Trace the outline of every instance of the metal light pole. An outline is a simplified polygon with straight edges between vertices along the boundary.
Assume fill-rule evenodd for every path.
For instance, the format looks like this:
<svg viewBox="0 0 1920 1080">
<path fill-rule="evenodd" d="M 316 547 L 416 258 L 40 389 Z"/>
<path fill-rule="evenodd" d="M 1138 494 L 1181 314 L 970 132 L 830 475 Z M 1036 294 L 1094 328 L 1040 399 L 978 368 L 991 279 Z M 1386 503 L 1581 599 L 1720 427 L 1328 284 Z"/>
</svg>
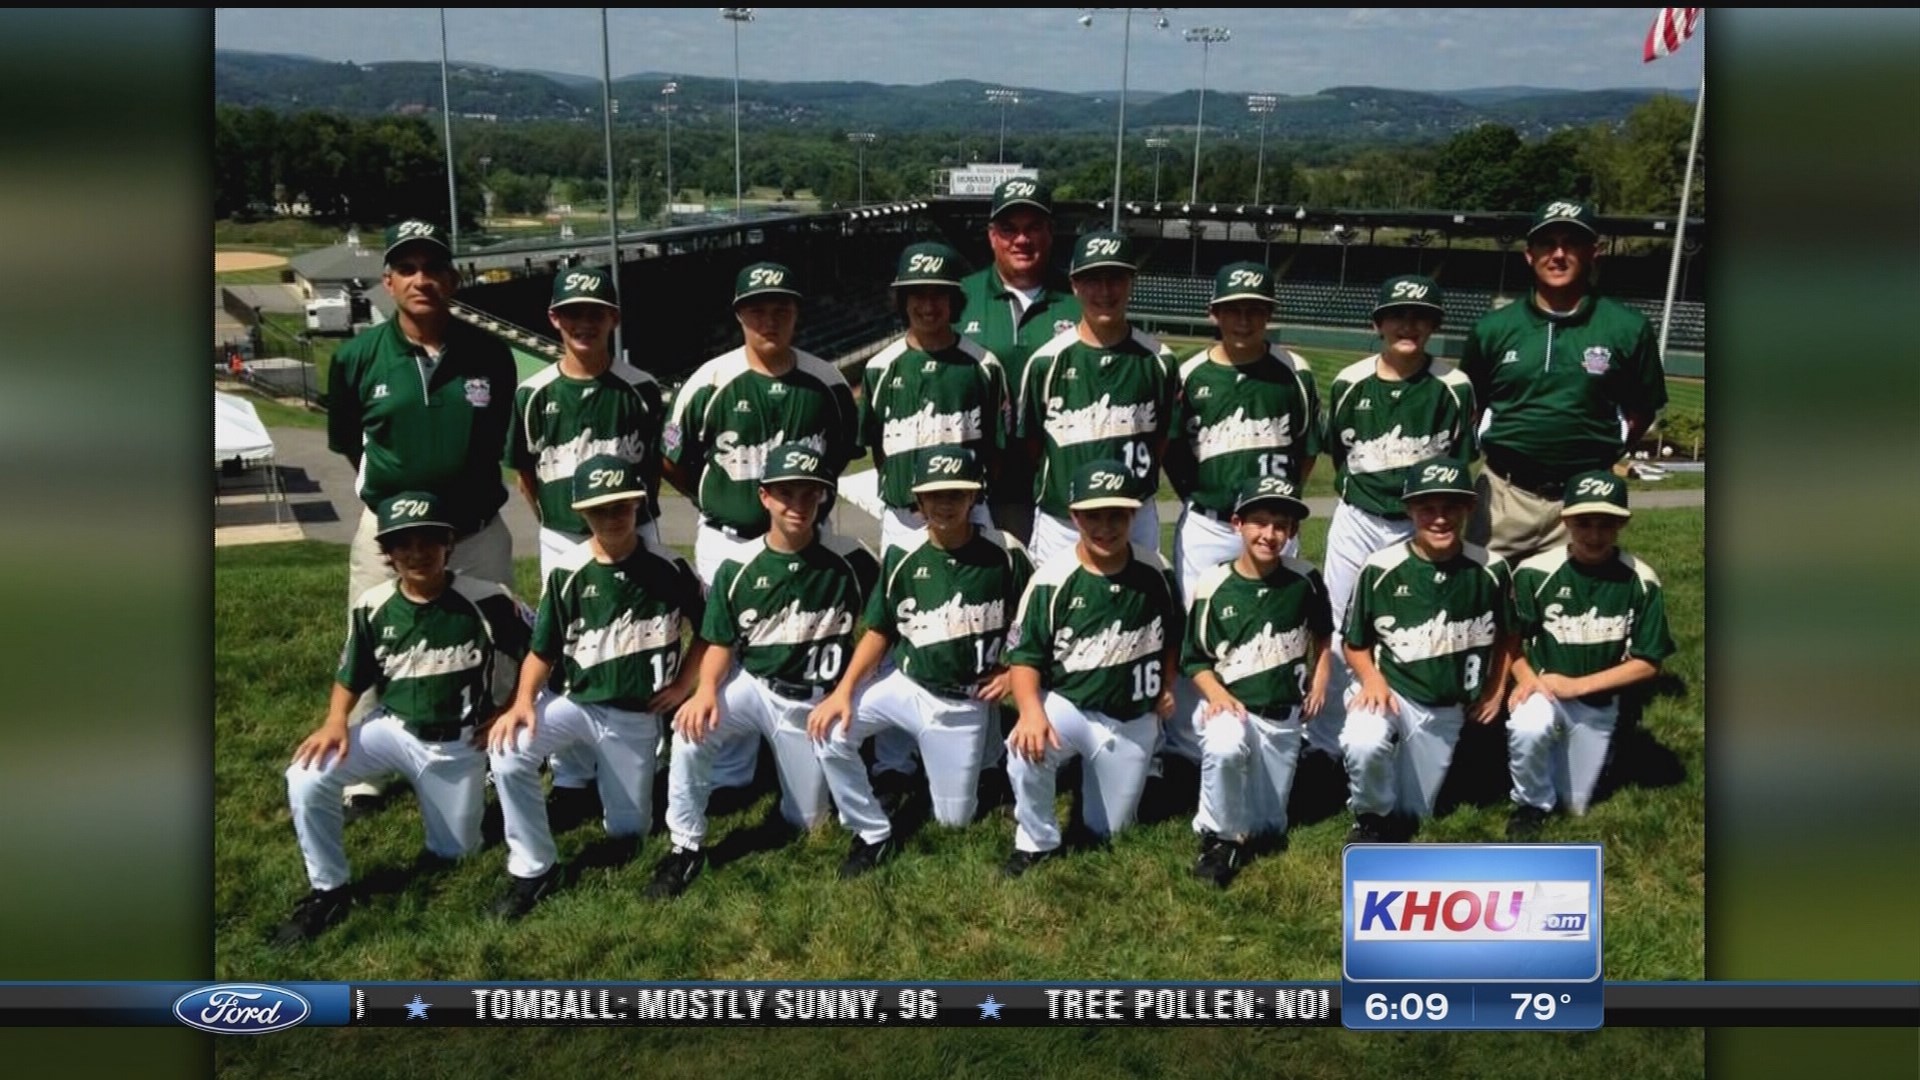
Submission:
<svg viewBox="0 0 1920 1080">
<path fill-rule="evenodd" d="M 443 125 L 445 141 L 449 203 L 450 251 L 458 251 L 458 217 L 454 159 L 451 129 L 450 99 L 448 80 L 448 57 L 445 9 L 441 7 L 439 14 L 442 60 L 441 66 L 443 101 Z"/>
<path fill-rule="evenodd" d="M 666 227 L 671 228 L 673 224 L 672 211 L 672 200 L 674 196 L 674 188 L 672 182 L 671 130 L 672 125 L 673 97 L 678 91 L 677 81 L 667 81 L 660 90 L 665 102 L 666 122 L 666 197 L 664 207 Z"/>
<path fill-rule="evenodd" d="M 609 260 L 608 271 L 613 280 L 616 309 L 624 313 L 619 280 L 619 258 L 615 170 L 612 146 L 612 128 L 613 100 L 611 96 L 610 51 L 607 9 L 601 8 L 603 60 L 603 122 L 605 165 L 607 192 L 606 202 L 609 231 Z M 616 325 L 611 341 L 612 357 L 623 357 L 621 329 Z"/>
<path fill-rule="evenodd" d="M 1004 146 L 1005 142 L 1007 107 L 1019 103 L 1018 92 L 1010 89 L 988 89 L 985 93 L 989 103 L 1000 105 L 1000 128 L 998 161 L 1004 164 Z"/>
<path fill-rule="evenodd" d="M 1332 227 L 1336 240 L 1342 248 L 1340 277 L 1339 286 L 1344 289 L 1348 246 L 1357 239 L 1357 234 L 1349 230 L 1342 224 L 1337 224 Z"/>
<path fill-rule="evenodd" d="M 720 9 L 722 17 L 732 23 L 734 43 L 734 134 L 735 150 L 736 198 L 734 209 L 734 218 L 736 222 L 741 220 L 742 195 L 740 133 L 739 123 L 740 113 L 740 99 L 739 28 L 742 23 L 752 21 L 755 17 L 753 8 L 729 7 Z"/>
<path fill-rule="evenodd" d="M 1119 229 L 1125 121 L 1125 110 L 1130 52 L 1130 33 L 1132 8 L 1125 8 L 1123 24 L 1123 62 L 1116 131 L 1116 144 L 1112 201 L 1111 227 L 1115 232 Z M 1093 23 L 1092 11 L 1109 9 L 1085 8 L 1078 21 L 1083 28 L 1091 27 Z M 1156 21 L 1156 28 L 1165 30 L 1170 26 L 1163 13 Z M 1146 11 L 1165 12 L 1163 8 L 1140 9 Z"/>
<path fill-rule="evenodd" d="M 1198 183 L 1200 168 L 1201 137 L 1204 121 L 1204 106 L 1207 65 L 1211 44 L 1228 42 L 1231 37 L 1231 30 L 1220 27 L 1194 27 L 1185 31 L 1184 39 L 1191 43 L 1200 43 L 1203 47 L 1203 66 L 1196 126 L 1192 188 L 1189 202 L 1199 204 Z"/>
<path fill-rule="evenodd" d="M 488 184 L 488 180 L 492 158 L 483 154 L 478 160 L 483 173 L 482 186 L 483 203 L 482 212 L 482 221 L 483 231 L 487 219 L 491 218 L 493 194 Z"/>
<path fill-rule="evenodd" d="M 857 169 L 858 181 L 858 195 L 857 206 L 864 206 L 864 148 L 876 140 L 876 134 L 871 132 L 854 132 L 847 135 L 848 141 L 856 146 L 858 163 Z"/>
<path fill-rule="evenodd" d="M 1157 208 L 1160 199 L 1161 154 L 1170 144 L 1170 140 L 1163 137 L 1149 137 L 1146 141 L 1146 145 L 1155 152 L 1154 190 L 1153 201 Z"/>
<path fill-rule="evenodd" d="M 1248 109 L 1260 117 L 1259 149 L 1257 153 L 1256 174 L 1253 202 L 1259 205 L 1262 186 L 1264 155 L 1264 139 L 1267 117 L 1277 107 L 1277 96 L 1268 94 L 1255 94 L 1248 97 Z"/>
</svg>

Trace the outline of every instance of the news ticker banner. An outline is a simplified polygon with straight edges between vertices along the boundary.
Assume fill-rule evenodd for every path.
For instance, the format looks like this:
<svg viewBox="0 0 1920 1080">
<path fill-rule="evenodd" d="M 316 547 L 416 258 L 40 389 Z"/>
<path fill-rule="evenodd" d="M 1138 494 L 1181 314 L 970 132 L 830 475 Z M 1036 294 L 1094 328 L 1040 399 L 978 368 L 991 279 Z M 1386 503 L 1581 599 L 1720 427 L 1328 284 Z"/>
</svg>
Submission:
<svg viewBox="0 0 1920 1080">
<path fill-rule="evenodd" d="M 1343 850 L 1343 1023 L 1349 1028 L 1591 1030 L 1603 1025 L 1601 851 L 1598 844 L 1354 844 Z"/>
<path fill-rule="evenodd" d="M 778 982 L 380 983 L 0 982 L 0 1027 L 189 1027 L 220 1034 L 263 1034 L 299 1027 L 467 1028 L 557 1026 L 584 1027 L 924 1027 L 1271 1026 L 1336 1027 L 1367 1011 L 1431 1014 L 1430 1002 L 1410 1006 L 1375 989 L 1355 998 L 1335 982 L 1142 983 L 925 982 Z M 1920 983 L 1657 982 L 1607 984 L 1597 988 L 1604 1024 L 1627 1027 L 1920 1027 Z M 1539 1002 L 1513 1003 L 1511 984 L 1446 984 L 1446 995 L 1497 987 L 1496 1012 L 1542 1011 Z M 1463 1011 L 1450 997 L 1442 1021 Z M 1550 1016 L 1537 1025 L 1542 1031 L 1555 1027 Z M 1414 1024 L 1440 1031 L 1453 1024 Z"/>
</svg>

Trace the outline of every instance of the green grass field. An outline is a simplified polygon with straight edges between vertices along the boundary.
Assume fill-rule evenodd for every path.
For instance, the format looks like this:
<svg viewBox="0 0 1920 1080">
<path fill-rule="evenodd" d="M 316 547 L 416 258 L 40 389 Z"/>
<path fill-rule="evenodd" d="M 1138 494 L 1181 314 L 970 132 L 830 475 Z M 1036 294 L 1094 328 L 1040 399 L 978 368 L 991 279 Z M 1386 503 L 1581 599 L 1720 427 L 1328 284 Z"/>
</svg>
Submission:
<svg viewBox="0 0 1920 1080">
<path fill-rule="evenodd" d="M 483 913 L 505 882 L 504 850 L 497 842 L 446 874 L 422 882 L 403 875 L 422 843 L 418 813 L 409 795 L 346 830 L 356 877 L 401 878 L 316 942 L 279 952 L 266 939 L 307 886 L 287 810 L 283 773 L 291 750 L 319 720 L 339 642 L 346 559 L 341 547 L 308 543 L 215 549 L 215 976 L 225 979 L 568 979 L 1337 979 L 1339 972 L 1339 855 L 1347 826 L 1338 779 L 1302 770 L 1289 851 L 1256 861 L 1224 894 L 1191 880 L 1193 783 L 1150 789 L 1146 820 L 1103 853 L 1079 853 L 1012 883 L 997 874 L 1012 841 L 1011 807 L 997 806 L 965 830 L 922 829 L 906 838 L 902 857 L 870 878 L 843 884 L 834 875 L 848 839 L 835 824 L 780 849 L 756 850 L 746 842 L 773 805 L 773 793 L 714 819 L 715 866 L 678 903 L 652 903 L 640 894 L 667 839 L 654 834 L 639 851 L 609 847 L 594 824 L 562 834 L 561 854 L 578 877 L 521 924 L 500 924 Z M 1548 840 L 1598 840 L 1606 845 L 1607 977 L 1614 980 L 1700 978 L 1704 970 L 1704 513 L 1698 509 L 1640 513 L 1626 539 L 1664 575 L 1678 648 L 1635 736 L 1621 740 L 1618 763 L 1624 785 L 1583 820 L 1555 819 Z M 1504 742 L 1484 728 L 1463 739 L 1450 789 L 1455 806 L 1423 829 L 1422 840 L 1499 840 L 1506 820 Z M 1304 555 L 1320 558 L 1327 523 L 1312 518 L 1303 537 Z M 537 564 L 523 559 L 515 587 L 531 597 Z"/>
</svg>

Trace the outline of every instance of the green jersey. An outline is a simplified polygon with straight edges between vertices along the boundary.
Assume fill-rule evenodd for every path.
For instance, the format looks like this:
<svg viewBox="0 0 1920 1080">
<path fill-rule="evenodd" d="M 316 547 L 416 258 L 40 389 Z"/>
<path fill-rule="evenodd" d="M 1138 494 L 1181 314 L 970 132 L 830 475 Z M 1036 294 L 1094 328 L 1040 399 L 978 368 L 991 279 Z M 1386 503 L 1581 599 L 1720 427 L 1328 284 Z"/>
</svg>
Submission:
<svg viewBox="0 0 1920 1080">
<path fill-rule="evenodd" d="M 1635 657 L 1657 665 L 1676 650 L 1665 616 L 1663 591 L 1659 578 L 1649 565 L 1623 552 L 1596 566 L 1575 561 L 1564 547 L 1526 559 L 1513 571 L 1512 628 L 1520 636 L 1529 664 L 1538 672 L 1580 677 L 1606 670 Z"/>
<path fill-rule="evenodd" d="M 1610 467 L 1623 453 L 1621 414 L 1654 414 L 1668 403 L 1662 363 L 1657 351 L 1657 337 L 1646 317 L 1611 298 L 1588 296 L 1569 315 L 1549 316 L 1528 299 L 1514 302 L 1481 318 L 1466 337 L 1460 367 L 1471 380 L 1480 403 L 1493 414 L 1481 438 L 1485 450 L 1497 468 L 1502 457 L 1562 480 L 1580 472 Z"/>
<path fill-rule="evenodd" d="M 459 727 L 485 724 L 495 712 L 494 683 L 499 655 L 515 666 L 527 651 L 529 636 L 527 613 L 505 586 L 453 574 L 447 587 L 433 600 L 422 604 L 408 598 L 392 580 L 374 586 L 357 599 L 349 615 L 349 630 L 336 675 L 339 684 L 357 695 L 371 689 L 378 690 L 381 705 L 396 716 L 416 737 L 439 742 L 457 737 Z"/>
<path fill-rule="evenodd" d="M 1314 641 L 1326 642 L 1333 632 L 1329 598 L 1319 572 L 1302 560 L 1284 556 L 1277 568 L 1263 579 L 1246 578 L 1229 561 L 1208 571 L 1197 583 L 1183 643 L 1182 672 L 1190 677 L 1208 670 L 1253 713 L 1269 719 L 1282 717 L 1305 700 L 1315 660 Z"/>
<path fill-rule="evenodd" d="M 863 444 L 872 450 L 880 477 L 880 496 L 888 507 L 913 508 L 914 451 L 937 445 L 959 445 L 973 450 L 991 477 L 1011 423 L 1011 406 L 1004 374 L 995 356 L 971 340 L 961 337 L 953 347 L 931 353 L 909 347 L 904 336 L 868 361 L 863 373 L 859 424 Z"/>
<path fill-rule="evenodd" d="M 517 367 L 505 346 L 488 334 L 455 320 L 448 325 L 443 349 L 436 361 L 404 336 L 395 318 L 353 337 L 335 353 L 327 376 L 328 446 L 357 465 L 356 492 L 369 508 L 407 490 L 427 490 L 443 497 L 457 532 L 475 531 L 498 511 L 508 496 L 498 468 L 511 415 Z"/>
<path fill-rule="evenodd" d="M 699 627 L 705 606 L 700 583 L 687 563 L 676 554 L 641 543 L 623 560 L 608 564 L 595 559 L 590 544 L 584 542 L 561 557 L 546 580 L 532 635 L 531 651 L 562 670 L 564 690 L 574 701 L 645 712 L 648 700 L 676 678 L 681 663 L 683 630 Z"/>
<path fill-rule="evenodd" d="M 1213 362 L 1205 349 L 1179 366 L 1171 429 L 1176 444 L 1169 451 L 1170 461 L 1181 462 L 1172 478 L 1184 497 L 1224 517 L 1230 513 L 1239 488 L 1248 476 L 1282 476 L 1298 481 L 1304 465 L 1321 451 L 1318 396 L 1308 362 L 1293 352 L 1275 348 L 1251 362 L 1240 366 Z"/>
<path fill-rule="evenodd" d="M 1131 720 L 1151 711 L 1162 688 L 1163 662 L 1168 648 L 1180 642 L 1182 615 L 1170 566 L 1155 551 L 1135 545 L 1128 564 L 1113 576 L 1098 575 L 1081 565 L 1074 550 L 1065 551 L 1037 569 L 1022 598 L 1008 642 L 1007 663 L 1038 669 L 1045 687 L 1081 707 L 1121 720 Z"/>
<path fill-rule="evenodd" d="M 966 696 L 980 679 L 1001 664 L 1001 654 L 1011 619 L 1033 573 L 1026 551 L 1017 540 L 991 528 L 975 528 L 973 537 L 952 552 L 939 548 L 923 532 L 910 550 L 889 549 L 879 582 L 869 600 L 864 617 L 865 626 L 894 640 L 898 668 L 921 685 L 949 696 Z"/>
<path fill-rule="evenodd" d="M 1022 309 L 1020 297 L 1003 283 L 995 267 L 989 266 L 964 278 L 961 283 L 966 305 L 955 325 L 958 332 L 972 339 L 997 357 L 1005 370 L 1009 388 L 1020 388 L 1026 365 L 1034 351 L 1061 333 L 1074 327 L 1083 313 L 1067 279 L 1051 275 L 1031 304 Z"/>
<path fill-rule="evenodd" d="M 1361 568 L 1345 623 L 1345 644 L 1369 650 L 1392 690 L 1423 706 L 1439 707 L 1469 704 L 1480 696 L 1494 665 L 1496 646 L 1507 617 L 1511 573 L 1503 560 L 1474 545 L 1465 545 L 1452 559 L 1432 564 L 1415 553 L 1411 540 L 1376 551 Z"/>
<path fill-rule="evenodd" d="M 1074 471 L 1088 462 L 1107 459 L 1123 462 L 1144 491 L 1158 490 L 1162 451 L 1171 425 L 1173 352 L 1139 329 L 1110 349 L 1083 343 L 1076 329 L 1066 330 L 1035 352 L 1027 368 L 1019 402 L 1020 435 L 1044 440 L 1042 462 L 1033 488 L 1037 507 L 1062 519 L 1068 516 L 1068 488 Z"/>
<path fill-rule="evenodd" d="M 799 442 L 823 453 L 830 474 L 837 476 L 858 452 L 857 413 L 850 388 L 834 366 L 796 348 L 794 366 L 777 378 L 751 368 L 744 347 L 710 360 L 695 371 L 679 391 L 661 437 L 664 458 L 697 477 L 697 503 L 704 518 L 753 538 L 765 532 L 770 521 L 758 498 L 758 482 L 764 471 L 767 452 L 782 444 Z"/>
<path fill-rule="evenodd" d="M 521 382 L 515 393 L 505 461 L 510 468 L 533 470 L 537 477 L 541 524 L 551 529 L 583 536 L 589 531 L 584 519 L 571 507 L 573 475 L 581 463 L 594 456 L 613 455 L 638 465 L 649 495 L 640 505 L 640 522 L 657 519 L 660 469 L 657 446 L 665 418 L 660 386 L 652 376 L 621 360 L 593 379 L 577 379 L 564 375 L 556 362 Z"/>
<path fill-rule="evenodd" d="M 798 553 L 781 553 L 760 540 L 742 551 L 743 558 L 724 560 L 715 575 L 701 627 L 700 636 L 713 644 L 734 649 L 738 663 L 748 672 L 764 680 L 828 689 L 838 680 L 853 649 L 855 622 L 878 573 L 878 564 L 859 541 L 837 535 L 822 537 Z"/>
<path fill-rule="evenodd" d="M 1475 397 L 1472 383 L 1447 361 L 1435 359 L 1403 381 L 1379 377 L 1380 356 L 1376 354 L 1346 367 L 1335 376 L 1328 393 L 1327 444 L 1335 470 L 1335 488 L 1344 502 L 1367 513 L 1395 518 L 1406 516 L 1400 498 L 1407 472 L 1414 465 L 1437 456 L 1470 461 L 1475 453 Z"/>
</svg>

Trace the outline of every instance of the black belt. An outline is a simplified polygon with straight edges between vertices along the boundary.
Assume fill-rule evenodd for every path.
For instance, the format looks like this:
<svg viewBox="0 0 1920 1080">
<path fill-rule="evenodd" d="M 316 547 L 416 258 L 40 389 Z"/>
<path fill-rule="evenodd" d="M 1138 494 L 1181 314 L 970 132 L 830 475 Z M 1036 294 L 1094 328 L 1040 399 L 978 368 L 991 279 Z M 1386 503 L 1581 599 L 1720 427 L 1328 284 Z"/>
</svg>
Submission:
<svg viewBox="0 0 1920 1080">
<path fill-rule="evenodd" d="M 1525 464 L 1520 459 L 1505 452 L 1489 447 L 1486 451 L 1486 467 L 1508 484 L 1543 498 L 1561 502 L 1565 493 L 1565 478 L 1555 478 Z"/>
<path fill-rule="evenodd" d="M 767 530 L 763 527 L 756 531 L 743 529 L 720 523 L 711 519 L 703 519 L 702 524 L 732 539 L 743 541 L 749 541 L 757 539 L 764 535 Z"/>
<path fill-rule="evenodd" d="M 773 691 L 785 697 L 799 699 L 809 699 L 825 689 L 813 684 L 761 677 L 760 681 Z"/>
<path fill-rule="evenodd" d="M 423 724 L 414 728 L 415 737 L 424 742 L 441 742 L 457 740 L 460 736 L 465 725 L 457 720 Z"/>
<path fill-rule="evenodd" d="M 961 688 L 923 684 L 919 684 L 923 690 L 937 697 L 957 702 L 970 703 L 977 701 L 972 688 L 968 687 Z"/>
<path fill-rule="evenodd" d="M 1230 524 L 1231 512 L 1217 511 L 1194 502 L 1188 504 L 1192 511 L 1217 522 Z"/>
</svg>

